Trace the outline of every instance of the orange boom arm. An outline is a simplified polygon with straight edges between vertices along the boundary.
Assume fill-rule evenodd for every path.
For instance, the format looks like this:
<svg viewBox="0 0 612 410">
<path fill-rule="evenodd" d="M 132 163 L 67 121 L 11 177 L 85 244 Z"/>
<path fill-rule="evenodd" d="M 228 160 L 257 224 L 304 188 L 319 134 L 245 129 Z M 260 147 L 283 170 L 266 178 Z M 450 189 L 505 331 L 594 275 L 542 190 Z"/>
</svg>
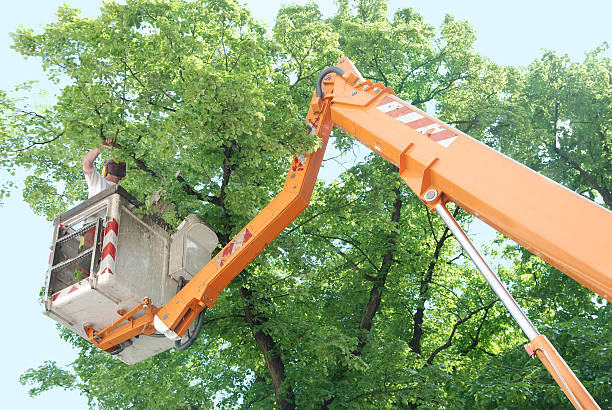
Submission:
<svg viewBox="0 0 612 410">
<path fill-rule="evenodd" d="M 96 332 L 88 327 L 86 331 L 92 343 L 103 350 L 114 351 L 118 344 L 138 334 L 151 334 L 157 330 L 173 340 L 179 340 L 206 306 L 213 307 L 221 291 L 273 240 L 308 206 L 321 165 L 331 128 L 321 125 L 322 121 L 318 120 L 311 123 L 312 133 L 316 132 L 320 139 L 320 148 L 312 154 L 296 154 L 293 159 L 282 191 L 252 220 L 192 279 L 164 306 L 160 308 L 151 305 L 148 315 L 142 316 L 134 320 L 131 315 L 126 314 L 106 329 Z M 157 313 L 151 315 L 152 310 Z"/>
</svg>

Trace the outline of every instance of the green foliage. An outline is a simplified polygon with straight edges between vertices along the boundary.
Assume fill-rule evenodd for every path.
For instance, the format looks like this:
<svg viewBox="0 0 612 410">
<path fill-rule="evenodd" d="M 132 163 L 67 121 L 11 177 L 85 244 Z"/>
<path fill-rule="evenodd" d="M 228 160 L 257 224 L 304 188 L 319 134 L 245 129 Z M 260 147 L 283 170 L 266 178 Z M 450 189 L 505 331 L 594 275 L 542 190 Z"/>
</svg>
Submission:
<svg viewBox="0 0 612 410">
<path fill-rule="evenodd" d="M 128 162 L 128 176 L 122 184 L 146 204 L 145 213 L 159 212 L 174 227 L 187 213 L 201 214 L 225 244 L 280 190 L 293 152 L 312 152 L 318 145 L 302 123 L 318 73 L 342 55 L 349 56 L 365 77 L 394 88 L 401 97 L 431 111 L 449 123 L 585 195 L 604 203 L 610 190 L 610 60 L 602 57 L 603 47 L 588 54 L 584 63 L 574 63 L 549 51 L 527 68 L 501 67 L 474 52 L 475 33 L 468 23 L 447 16 L 437 32 L 414 9 L 404 8 L 389 16 L 385 0 L 338 1 L 338 12 L 326 21 L 315 4 L 282 7 L 270 37 L 248 11 L 232 0 L 186 1 L 132 0 L 122 4 L 106 2 L 98 18 L 84 18 L 66 5 L 40 33 L 24 28 L 13 34 L 14 48 L 26 57 L 39 57 L 49 77 L 61 88 L 56 102 L 50 107 L 28 107 L 28 101 L 0 93 L 0 171 L 9 174 L 19 167 L 28 169 L 23 198 L 36 212 L 51 218 L 86 196 L 79 160 L 103 138 L 115 138 L 114 148 L 100 159 L 114 157 Z M 309 208 L 227 287 L 206 318 L 202 335 L 187 352 L 169 351 L 129 367 L 64 329 L 60 336 L 79 350 L 79 357 L 66 368 L 50 361 L 23 374 L 20 380 L 34 396 L 55 387 L 78 390 L 94 408 L 273 408 L 546 408 L 569 405 L 538 361 L 529 361 L 522 349 L 523 336 L 443 226 L 402 183 L 395 168 L 372 154 L 328 185 L 319 182 Z M 499 273 L 528 312 L 580 376 L 602 407 L 610 406 L 610 308 L 605 302 L 529 253 L 500 239 Z M 351 150 L 353 141 L 336 130 L 332 137 L 339 151 Z M 465 226 L 472 218 L 459 209 L 456 217 Z M 163 209 L 149 200 L 153 192 L 162 197 Z M 11 187 L 10 179 L 0 187 L 0 200 Z"/>
<path fill-rule="evenodd" d="M 537 359 L 527 359 L 523 347 L 519 346 L 493 358 L 483 358 L 477 366 L 464 369 L 454 381 L 453 394 L 463 395 L 467 398 L 465 407 L 482 409 L 501 408 L 573 408 L 550 375 Z M 563 346 L 560 352 L 591 394 L 597 399 L 601 408 L 609 408 L 612 400 L 609 390 L 611 379 L 608 364 L 611 358 L 611 348 L 610 319 L 609 312 L 602 312 L 600 317 L 575 318 L 566 322 L 562 321 L 557 322 L 554 327 L 544 326 L 540 328 L 555 346 Z"/>
<path fill-rule="evenodd" d="M 36 369 L 30 369 L 20 376 L 19 382 L 23 384 L 36 384 L 37 386 L 30 389 L 28 394 L 31 396 L 35 396 L 52 388 L 59 387 L 68 390 L 75 388 L 76 377 L 70 372 L 61 368 L 53 361 L 46 361 Z"/>
<path fill-rule="evenodd" d="M 612 207 L 612 163 L 611 159 L 612 137 L 612 128 L 610 79 L 612 75 L 612 59 L 603 55 L 609 46 L 605 43 L 586 55 L 584 63 L 573 62 L 566 56 L 559 56 L 550 50 L 524 70 L 514 73 L 502 90 L 505 112 L 499 114 L 498 119 L 490 128 L 490 141 L 499 149 L 534 169 L 597 202 Z"/>
</svg>

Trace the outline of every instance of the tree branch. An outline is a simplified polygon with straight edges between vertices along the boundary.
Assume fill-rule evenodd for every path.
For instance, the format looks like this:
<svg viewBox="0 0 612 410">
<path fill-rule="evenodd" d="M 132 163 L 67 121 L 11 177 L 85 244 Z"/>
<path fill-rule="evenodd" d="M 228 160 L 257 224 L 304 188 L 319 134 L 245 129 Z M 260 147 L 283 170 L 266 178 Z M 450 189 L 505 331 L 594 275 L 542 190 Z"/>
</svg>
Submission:
<svg viewBox="0 0 612 410">
<path fill-rule="evenodd" d="M 62 132 L 58 134 L 54 137 L 49 140 L 41 142 L 34 142 L 27 146 L 19 149 L 13 150 L 9 150 L 6 152 L 16 153 L 25 151 L 35 146 L 40 145 L 44 145 L 52 142 L 56 140 L 62 136 L 65 132 L 66 131 L 62 131 Z"/>
<path fill-rule="evenodd" d="M 355 241 L 349 240 L 344 238 L 320 234 L 312 232 L 305 232 L 306 234 L 317 237 L 325 239 L 334 240 L 338 240 L 349 244 L 359 251 L 362 255 L 368 262 L 377 273 L 379 269 L 364 251 L 359 247 Z"/>
<path fill-rule="evenodd" d="M 387 277 L 394 262 L 393 256 L 396 251 L 396 243 L 398 235 L 398 230 L 394 229 L 387 241 L 388 246 L 382 261 L 378 276 L 379 279 L 374 284 L 370 292 L 370 296 L 360 323 L 360 329 L 369 331 L 372 325 L 372 321 L 380 305 L 382 297 L 382 291 L 384 288 Z M 400 220 L 401 211 L 403 204 L 400 188 L 396 186 L 393 190 L 395 197 L 391 219 L 392 224 L 397 225 Z M 359 353 L 365 345 L 365 340 L 361 339 L 358 346 Z"/>
<path fill-rule="evenodd" d="M 561 152 L 560 148 L 554 143 L 552 147 L 555 153 L 560 157 L 569 165 L 579 173 L 602 197 L 604 201 L 608 206 L 612 207 L 612 192 L 611 192 L 597 183 L 594 178 L 590 175 L 578 164 L 574 161 Z"/>
<path fill-rule="evenodd" d="M 495 299 L 486 306 L 482 306 L 475 310 L 469 312 L 467 316 L 461 319 L 455 323 L 447 340 L 444 344 L 435 349 L 431 354 L 427 360 L 427 365 L 431 365 L 438 354 L 442 351 L 448 348 L 452 345 L 452 341 L 456 332 L 459 327 L 473 317 L 477 313 L 484 310 L 487 312 L 499 299 Z"/>
<path fill-rule="evenodd" d="M 251 301 L 252 291 L 243 286 L 239 290 L 244 303 L 245 320 L 251 328 L 253 336 L 259 347 L 264 357 L 265 363 L 271 377 L 277 403 L 280 409 L 285 410 L 290 410 L 295 409 L 295 397 L 292 388 L 289 386 L 283 388 L 282 385 L 286 378 L 286 374 L 284 365 L 275 342 L 271 336 L 260 329 L 255 329 L 260 325 L 267 322 L 268 318 L 254 313 L 254 307 Z"/>
<path fill-rule="evenodd" d="M 447 239 L 452 235 L 446 226 L 441 237 L 437 242 L 434 250 L 433 259 L 430 263 L 427 270 L 421 278 L 419 286 L 419 295 L 416 310 L 413 317 L 413 334 L 409 342 L 409 345 L 412 351 L 419 354 L 421 353 L 421 347 L 423 331 L 424 316 L 426 308 L 426 302 L 428 299 L 429 287 L 433 279 L 433 274 L 442 249 Z M 460 208 L 458 206 L 453 212 L 453 217 L 456 217 Z"/>
</svg>

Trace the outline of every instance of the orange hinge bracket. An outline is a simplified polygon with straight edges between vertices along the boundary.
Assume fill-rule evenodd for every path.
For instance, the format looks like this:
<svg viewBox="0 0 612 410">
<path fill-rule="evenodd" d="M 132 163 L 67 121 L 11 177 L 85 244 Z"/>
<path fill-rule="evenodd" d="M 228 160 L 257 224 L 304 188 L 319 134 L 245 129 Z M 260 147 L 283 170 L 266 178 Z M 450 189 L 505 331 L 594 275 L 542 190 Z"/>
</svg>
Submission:
<svg viewBox="0 0 612 410">
<path fill-rule="evenodd" d="M 426 150 L 418 148 L 416 144 L 410 143 L 404 151 L 400 155 L 400 164 L 399 168 L 400 176 L 416 195 L 423 200 L 430 209 L 434 209 L 441 197 L 441 192 L 437 196 L 438 200 L 430 201 L 426 201 L 424 197 L 426 192 L 431 189 L 433 184 L 432 179 L 432 169 L 439 160 L 437 156 L 432 156 L 430 152 Z"/>
<path fill-rule="evenodd" d="M 151 303 L 150 298 L 145 298 L 141 303 L 129 311 L 122 314 L 119 318 L 104 329 L 98 332 L 90 324 L 85 324 L 83 327 L 88 338 L 94 345 L 103 350 L 108 351 L 113 351 L 119 343 L 139 334 L 151 334 L 155 332 L 153 325 L 153 318 L 155 314 L 159 309 Z M 145 314 L 137 318 L 133 317 L 142 309 Z"/>
</svg>

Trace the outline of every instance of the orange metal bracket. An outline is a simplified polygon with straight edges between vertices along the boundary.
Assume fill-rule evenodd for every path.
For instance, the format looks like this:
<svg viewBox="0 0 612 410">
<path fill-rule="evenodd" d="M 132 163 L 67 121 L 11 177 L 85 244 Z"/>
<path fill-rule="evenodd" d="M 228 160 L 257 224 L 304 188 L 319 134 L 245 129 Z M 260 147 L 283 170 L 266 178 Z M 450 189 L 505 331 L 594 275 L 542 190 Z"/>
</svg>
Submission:
<svg viewBox="0 0 612 410">
<path fill-rule="evenodd" d="M 142 302 L 128 312 L 119 311 L 120 318 L 98 333 L 95 329 L 88 325 L 84 325 L 85 332 L 92 343 L 99 348 L 106 351 L 111 351 L 115 350 L 118 344 L 135 336 L 141 334 L 150 335 L 156 331 L 152 325 L 154 316 L 159 309 L 151 304 L 150 298 L 145 298 Z M 144 314 L 136 319 L 134 316 L 142 310 Z M 116 331 L 121 328 L 121 332 Z"/>
</svg>

